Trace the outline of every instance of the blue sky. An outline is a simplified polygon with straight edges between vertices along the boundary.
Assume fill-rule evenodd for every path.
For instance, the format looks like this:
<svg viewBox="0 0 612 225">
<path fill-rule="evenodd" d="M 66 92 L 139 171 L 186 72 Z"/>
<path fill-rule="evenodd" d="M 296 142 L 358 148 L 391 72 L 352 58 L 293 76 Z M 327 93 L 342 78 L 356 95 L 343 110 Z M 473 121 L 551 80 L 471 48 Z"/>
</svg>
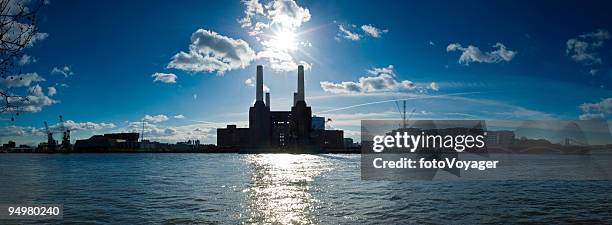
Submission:
<svg viewBox="0 0 612 225">
<path fill-rule="evenodd" d="M 0 141 L 15 140 L 24 144 L 44 141 L 43 120 L 55 125 L 58 115 L 64 115 L 76 138 L 85 138 L 98 133 L 140 130 L 144 117 L 148 139 L 172 142 L 193 139 L 215 144 L 215 128 L 230 123 L 246 126 L 248 108 L 253 102 L 255 91 L 251 85 L 256 65 L 264 65 L 265 83 L 271 93 L 272 110 L 289 110 L 296 85 L 297 64 L 306 64 L 306 100 L 316 114 L 332 118 L 331 127 L 346 130 L 346 136 L 357 137 L 360 119 L 399 119 L 396 107 L 392 102 L 351 106 L 394 99 L 408 99 L 408 108 L 415 111 L 412 118 L 495 119 L 609 119 L 612 112 L 612 26 L 611 3 L 604 1 L 582 2 L 450 1 L 435 2 L 359 1 L 183 1 L 179 3 L 170 1 L 67 1 L 51 0 L 40 13 L 39 31 L 48 35 L 24 51 L 31 59 L 19 69 L 45 79 L 10 89 L 17 93 L 41 94 L 51 99 L 22 114 L 12 123 L 9 114 L 2 115 Z M 49 87 L 55 88 L 56 93 L 49 93 Z"/>
</svg>

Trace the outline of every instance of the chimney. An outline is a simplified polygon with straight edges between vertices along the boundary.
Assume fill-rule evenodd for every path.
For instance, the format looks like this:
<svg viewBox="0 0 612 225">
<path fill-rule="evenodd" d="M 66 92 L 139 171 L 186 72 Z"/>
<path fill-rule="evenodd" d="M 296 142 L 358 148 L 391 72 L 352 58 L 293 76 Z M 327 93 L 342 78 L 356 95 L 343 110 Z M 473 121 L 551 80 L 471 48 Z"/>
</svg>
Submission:
<svg viewBox="0 0 612 225">
<path fill-rule="evenodd" d="M 298 88 L 297 97 L 298 97 L 297 101 L 305 101 L 304 88 L 304 69 L 303 65 L 299 65 L 298 68 Z"/>
<path fill-rule="evenodd" d="M 263 101 L 263 67 L 262 65 L 258 65 L 257 67 L 256 82 L 256 101 Z"/>
<path fill-rule="evenodd" d="M 270 93 L 268 92 L 266 92 L 266 99 L 265 104 L 269 109 L 270 105 Z"/>
</svg>

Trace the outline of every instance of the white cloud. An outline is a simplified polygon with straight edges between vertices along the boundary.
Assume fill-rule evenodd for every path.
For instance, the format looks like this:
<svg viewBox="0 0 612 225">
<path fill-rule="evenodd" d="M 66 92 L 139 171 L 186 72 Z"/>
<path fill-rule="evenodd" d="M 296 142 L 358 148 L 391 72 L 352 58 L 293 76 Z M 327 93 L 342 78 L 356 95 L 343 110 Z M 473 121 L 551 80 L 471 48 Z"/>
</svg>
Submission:
<svg viewBox="0 0 612 225">
<path fill-rule="evenodd" d="M 51 74 L 60 74 L 65 76 L 66 77 L 73 75 L 74 75 L 74 73 L 71 68 L 70 66 L 65 66 L 61 67 L 54 67 L 51 72 Z"/>
<path fill-rule="evenodd" d="M 144 134 L 146 138 L 159 137 L 170 136 L 175 134 L 176 130 L 171 128 L 167 128 L 159 127 L 158 125 L 147 122 L 133 122 L 128 125 L 127 129 L 128 129 L 135 132 L 141 132 L 144 124 Z"/>
<path fill-rule="evenodd" d="M 64 122 L 63 126 L 68 129 L 72 131 L 84 130 L 95 131 L 93 130 L 111 129 L 116 127 L 116 125 L 112 123 L 106 123 L 84 122 L 76 122 L 72 120 L 68 120 Z M 58 123 L 56 124 L 49 127 L 49 128 L 53 130 L 60 130 L 62 125 L 62 124 Z"/>
<path fill-rule="evenodd" d="M 439 86 L 436 82 L 431 82 L 429 86 L 430 89 L 436 91 L 438 91 L 440 87 Z"/>
<path fill-rule="evenodd" d="M 599 55 L 598 50 L 603 47 L 604 41 L 610 39 L 610 33 L 606 30 L 599 29 L 598 31 L 581 35 L 578 37 L 570 39 L 566 42 L 566 54 L 571 57 L 575 61 L 584 64 L 584 65 L 601 64 L 602 60 Z"/>
<path fill-rule="evenodd" d="M 42 88 L 38 85 L 28 88 L 30 94 L 26 96 L 27 100 L 14 98 L 9 98 L 9 103 L 17 108 L 13 111 L 32 112 L 38 112 L 42 110 L 42 107 L 54 104 L 58 102 L 58 101 L 52 99 L 45 95 Z"/>
<path fill-rule="evenodd" d="M 32 37 L 29 43 L 28 47 L 30 47 L 34 45 L 34 43 L 41 41 L 46 39 L 49 35 L 48 33 L 39 33 L 41 32 L 37 33 L 33 36 Z"/>
<path fill-rule="evenodd" d="M 298 64 L 305 64 L 310 66 L 310 63 L 295 57 L 297 56 L 293 53 L 299 46 L 308 47 L 313 46 L 310 42 L 303 40 L 299 40 L 299 29 L 305 22 L 309 21 L 311 17 L 309 9 L 298 5 L 294 0 L 273 0 L 263 4 L 258 1 L 252 0 L 243 1 L 245 6 L 244 17 L 238 20 L 242 27 L 249 30 L 249 35 L 254 36 L 262 47 L 262 49 L 256 53 L 256 58 L 267 62 L 271 69 L 278 72 L 296 71 Z"/>
<path fill-rule="evenodd" d="M 271 21 L 271 26 L 278 25 L 282 27 L 289 28 L 298 28 L 304 23 L 310 20 L 311 16 L 309 9 L 298 6 L 294 0 L 276 0 L 269 3 L 265 6 L 267 10 L 267 16 Z"/>
<path fill-rule="evenodd" d="M 598 102 L 592 103 L 584 103 L 580 105 L 579 106 L 583 113 L 579 118 L 582 119 L 602 119 L 606 117 L 606 115 L 611 115 L 612 113 L 612 98 L 607 98 Z"/>
<path fill-rule="evenodd" d="M 183 119 L 186 117 L 184 115 L 180 114 L 179 115 L 175 115 L 174 118 L 177 119 Z"/>
<path fill-rule="evenodd" d="M 5 78 L 0 78 L 0 85 L 3 87 L 9 87 L 7 88 L 16 87 L 26 87 L 31 85 L 32 83 L 45 81 L 45 79 L 37 74 L 38 73 L 27 73 L 25 74 L 8 76 Z"/>
<path fill-rule="evenodd" d="M 179 141 L 194 140 L 200 140 L 204 143 L 210 142 L 214 142 L 214 137 L 216 134 L 216 130 L 209 125 L 197 124 L 193 124 L 181 126 L 162 126 L 157 124 L 153 124 L 148 122 L 144 122 L 144 135 L 146 139 L 151 140 L 170 143 Z M 118 132 L 129 131 L 141 133 L 143 126 L 143 122 L 132 122 L 123 130 L 118 130 Z"/>
<path fill-rule="evenodd" d="M 10 126 L 1 127 L 0 130 L 0 137 L 14 137 L 33 136 L 45 136 L 46 134 L 45 129 L 44 127 L 40 127 L 24 126 L 8 125 Z"/>
<path fill-rule="evenodd" d="M 251 48 L 248 43 L 240 39 L 233 39 L 210 30 L 199 29 L 191 35 L 191 42 L 188 53 L 181 51 L 172 57 L 171 62 L 166 66 L 169 68 L 174 68 L 192 72 L 215 72 L 220 75 L 224 74 L 227 71 L 244 68 L 249 65 L 255 59 L 255 53 Z"/>
<path fill-rule="evenodd" d="M 29 55 L 25 54 L 23 54 L 21 58 L 18 61 L 18 65 L 23 66 L 28 64 L 37 62 L 37 59 Z"/>
<path fill-rule="evenodd" d="M 264 15 L 264 8 L 262 4 L 257 0 L 243 0 L 242 2 L 244 3 L 245 7 L 246 7 L 244 12 L 245 16 L 237 21 L 243 26 L 241 27 L 249 27 L 253 26 L 252 20 L 252 16 L 253 17 L 257 15 Z"/>
<path fill-rule="evenodd" d="M 584 113 L 579 116 L 580 121 L 581 120 L 591 120 L 604 119 L 605 117 L 606 116 L 602 113 Z"/>
<path fill-rule="evenodd" d="M 372 37 L 376 38 L 380 38 L 383 33 L 387 33 L 388 31 L 387 29 L 383 29 L 377 28 L 370 24 L 366 25 L 362 25 L 361 28 L 366 34 Z"/>
<path fill-rule="evenodd" d="M 383 34 L 388 32 L 388 29 L 381 29 L 376 27 L 371 24 L 366 24 L 359 27 L 353 24 L 344 25 L 342 24 L 338 24 L 338 32 L 336 35 L 335 39 L 339 41 L 341 38 L 353 41 L 358 41 L 366 37 L 380 38 Z M 336 21 L 333 22 L 336 23 Z"/>
<path fill-rule="evenodd" d="M 607 98 L 600 101 L 601 102 L 589 103 L 584 103 L 579 106 L 582 110 L 584 112 L 601 112 L 607 114 L 612 114 L 612 98 Z"/>
<path fill-rule="evenodd" d="M 159 82 L 166 83 L 176 83 L 177 77 L 175 74 L 171 73 L 163 73 L 157 72 L 152 75 L 153 79 L 154 77 L 154 82 L 161 81 Z"/>
<path fill-rule="evenodd" d="M 338 26 L 339 32 L 338 36 L 342 37 L 342 38 L 354 41 L 356 41 L 360 40 L 361 36 L 357 33 L 351 31 L 347 29 L 342 25 L 339 24 Z"/>
<path fill-rule="evenodd" d="M 161 114 L 159 115 L 153 116 L 149 115 L 145 115 L 142 120 L 147 121 L 145 122 L 158 123 L 163 122 L 169 120 L 168 116 Z"/>
<path fill-rule="evenodd" d="M 275 29 L 281 29 L 294 31 L 304 23 L 310 20 L 311 16 L 308 9 L 300 6 L 293 0 L 273 0 L 264 5 L 257 0 L 243 0 L 245 7 L 245 16 L 238 20 L 242 27 L 250 29 L 249 35 L 256 36 L 262 33 L 266 29 L 274 28 Z"/>
<path fill-rule="evenodd" d="M 33 6 L 33 1 L 2 1 L 3 6 L 3 15 L 8 15 L 0 18 L 2 25 L 2 34 L 1 38 L 4 44 L 3 49 L 14 49 L 18 46 L 32 47 L 35 43 L 46 39 L 49 35 L 46 33 L 36 32 L 38 27 L 33 24 L 35 23 L 24 23 L 28 19 L 16 19 L 12 15 L 16 15 L 20 13 L 24 14 L 28 14 Z"/>
<path fill-rule="evenodd" d="M 517 52 L 516 51 L 508 50 L 505 45 L 501 43 L 497 43 L 492 47 L 497 49 L 490 52 L 482 52 L 478 47 L 470 45 L 468 47 L 464 47 L 457 43 L 452 43 L 447 46 L 447 52 L 456 51 L 461 51 L 462 53 L 458 61 L 461 65 L 462 64 L 468 65 L 473 62 L 482 63 L 498 63 L 503 61 L 508 62 L 512 60 L 516 56 Z"/>
<path fill-rule="evenodd" d="M 395 74 L 393 65 L 381 68 L 373 68 L 368 71 L 368 75 L 359 78 L 359 82 L 345 81 L 338 83 L 336 83 L 325 81 L 320 82 L 321 87 L 324 91 L 335 94 L 358 93 L 387 92 L 391 92 L 411 90 L 415 88 L 415 84 L 408 80 L 395 80 Z"/>
<path fill-rule="evenodd" d="M 250 77 L 252 78 L 248 78 L 244 83 L 246 83 L 244 84 L 250 87 L 255 87 L 255 77 Z M 263 86 L 264 92 L 270 92 L 270 88 L 265 84 Z"/>
<path fill-rule="evenodd" d="M 52 87 L 48 87 L 48 92 L 47 90 L 48 96 L 54 96 L 57 92 L 56 88 L 51 86 Z"/>
<path fill-rule="evenodd" d="M 393 65 L 388 65 L 387 67 L 383 67 L 379 68 L 375 67 L 368 69 L 368 73 L 374 75 L 388 74 L 394 76 L 396 76 Z"/>
</svg>

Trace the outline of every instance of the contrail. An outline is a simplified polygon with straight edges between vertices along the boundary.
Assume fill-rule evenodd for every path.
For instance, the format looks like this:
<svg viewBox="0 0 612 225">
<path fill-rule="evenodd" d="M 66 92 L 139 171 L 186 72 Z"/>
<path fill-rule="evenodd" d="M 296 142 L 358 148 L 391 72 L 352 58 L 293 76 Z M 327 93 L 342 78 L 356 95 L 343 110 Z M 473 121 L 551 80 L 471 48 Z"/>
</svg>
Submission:
<svg viewBox="0 0 612 225">
<path fill-rule="evenodd" d="M 483 93 L 481 92 L 464 92 L 462 93 L 457 93 L 441 95 L 431 96 L 424 96 L 414 97 L 399 99 L 385 100 L 381 101 L 371 102 L 354 105 L 343 107 L 340 108 L 327 110 L 318 112 L 319 113 L 325 113 L 343 110 L 353 108 L 370 105 L 384 103 L 397 101 L 404 100 L 410 100 L 419 99 L 434 98 L 452 96 L 463 95 L 474 94 Z"/>
<path fill-rule="evenodd" d="M 212 122 L 208 121 L 196 120 L 189 120 L 189 121 L 197 123 L 210 124 L 214 124 L 221 123 L 223 122 Z"/>
</svg>

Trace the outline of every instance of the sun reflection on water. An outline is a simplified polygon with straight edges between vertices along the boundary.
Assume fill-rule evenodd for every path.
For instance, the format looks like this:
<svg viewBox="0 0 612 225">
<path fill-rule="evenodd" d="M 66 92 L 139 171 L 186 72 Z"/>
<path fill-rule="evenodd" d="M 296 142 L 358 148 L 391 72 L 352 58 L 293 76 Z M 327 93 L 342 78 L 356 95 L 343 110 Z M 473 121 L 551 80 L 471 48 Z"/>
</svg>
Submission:
<svg viewBox="0 0 612 225">
<path fill-rule="evenodd" d="M 328 163 L 319 156 L 313 155 L 269 154 L 261 154 L 257 155 L 252 155 L 247 159 L 252 167 L 253 171 L 249 187 L 244 191 L 248 192 L 248 197 L 249 222 L 253 223 L 294 224 L 307 224 L 318 223 L 315 219 L 318 201 L 311 193 L 311 182 L 318 176 L 329 169 Z"/>
</svg>

